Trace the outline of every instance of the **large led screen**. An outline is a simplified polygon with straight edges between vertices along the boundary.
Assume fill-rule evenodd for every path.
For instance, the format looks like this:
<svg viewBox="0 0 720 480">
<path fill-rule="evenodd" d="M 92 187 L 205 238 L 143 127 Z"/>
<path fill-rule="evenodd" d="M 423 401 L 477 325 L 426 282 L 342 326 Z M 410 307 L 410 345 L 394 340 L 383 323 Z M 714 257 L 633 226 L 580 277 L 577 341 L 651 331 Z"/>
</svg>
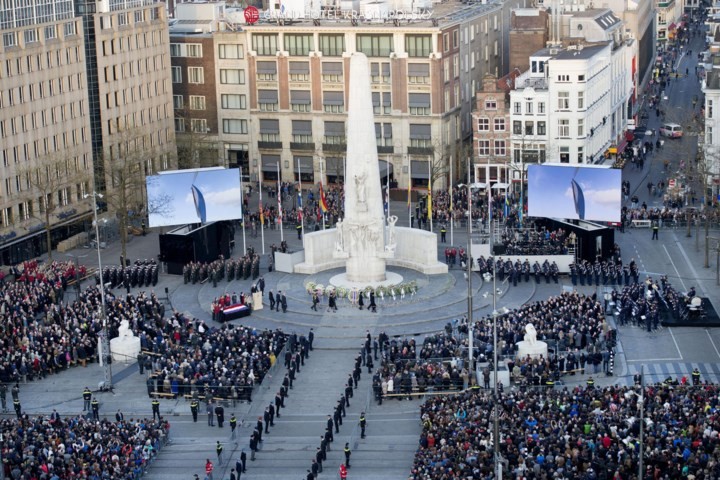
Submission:
<svg viewBox="0 0 720 480">
<path fill-rule="evenodd" d="M 528 165 L 528 216 L 541 217 L 618 222 L 621 215 L 621 170 L 602 167 L 551 165 Z"/>
<path fill-rule="evenodd" d="M 238 169 L 215 169 L 211 170 L 192 170 L 146 177 L 149 219 L 149 225 L 153 227 L 200 223 L 238 219 L 242 217 L 242 202 L 239 173 Z"/>
</svg>

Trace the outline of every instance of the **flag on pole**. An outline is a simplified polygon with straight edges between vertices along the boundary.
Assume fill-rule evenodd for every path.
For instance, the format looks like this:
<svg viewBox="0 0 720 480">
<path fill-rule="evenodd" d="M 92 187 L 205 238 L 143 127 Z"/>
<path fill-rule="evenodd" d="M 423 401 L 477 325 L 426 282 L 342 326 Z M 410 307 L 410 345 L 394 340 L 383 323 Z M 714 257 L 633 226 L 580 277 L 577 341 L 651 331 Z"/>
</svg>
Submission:
<svg viewBox="0 0 720 480">
<path fill-rule="evenodd" d="M 427 217 L 429 221 L 432 217 L 432 192 L 430 188 L 430 186 L 428 186 L 427 205 Z"/>
<path fill-rule="evenodd" d="M 262 206 L 262 204 L 259 208 L 259 212 L 260 220 L 261 225 L 264 225 L 264 210 Z"/>
<path fill-rule="evenodd" d="M 412 183 L 412 179 L 409 173 L 408 176 L 408 188 L 407 205 L 409 209 L 411 205 L 411 199 Z"/>
<path fill-rule="evenodd" d="M 507 190 L 506 189 L 505 196 L 504 214 L 506 218 L 508 217 L 510 210 L 510 201 L 507 194 Z"/>
<path fill-rule="evenodd" d="M 328 210 L 328 206 L 322 185 L 321 183 L 319 188 L 320 196 L 320 207 L 323 213 L 326 213 Z"/>
<path fill-rule="evenodd" d="M 384 203 L 384 211 L 386 212 L 386 216 L 389 216 L 389 188 L 386 188 L 385 190 Z"/>
<path fill-rule="evenodd" d="M 489 181 L 487 186 L 488 200 L 488 219 L 490 223 L 492 220 L 492 203 L 491 187 L 489 183 Z"/>
</svg>

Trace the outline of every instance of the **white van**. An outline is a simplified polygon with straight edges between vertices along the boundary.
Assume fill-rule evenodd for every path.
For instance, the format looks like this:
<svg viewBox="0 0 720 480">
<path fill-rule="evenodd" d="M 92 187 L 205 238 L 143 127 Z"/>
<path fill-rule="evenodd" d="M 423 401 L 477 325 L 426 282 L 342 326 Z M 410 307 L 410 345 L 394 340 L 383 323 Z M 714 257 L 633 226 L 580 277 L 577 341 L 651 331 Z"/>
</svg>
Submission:
<svg viewBox="0 0 720 480">
<path fill-rule="evenodd" d="M 670 138 L 679 138 L 683 136 L 683 130 L 681 126 L 677 124 L 671 123 L 661 125 L 659 132 L 661 135 Z"/>
</svg>

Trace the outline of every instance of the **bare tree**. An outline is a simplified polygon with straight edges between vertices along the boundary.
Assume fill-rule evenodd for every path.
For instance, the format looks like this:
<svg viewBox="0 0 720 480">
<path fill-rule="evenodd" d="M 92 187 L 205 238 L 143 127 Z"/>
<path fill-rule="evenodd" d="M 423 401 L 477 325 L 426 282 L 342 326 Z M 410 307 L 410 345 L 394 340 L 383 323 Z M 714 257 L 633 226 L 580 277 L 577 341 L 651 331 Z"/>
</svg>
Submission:
<svg viewBox="0 0 720 480">
<path fill-rule="evenodd" d="M 79 165 L 79 156 L 74 156 L 70 150 L 49 153 L 45 156 L 38 158 L 36 162 L 18 172 L 22 182 L 26 183 L 27 191 L 32 193 L 23 198 L 21 217 L 26 218 L 34 218 L 40 220 L 45 231 L 48 259 L 52 261 L 52 241 L 51 232 L 56 220 L 62 220 L 63 209 L 73 203 L 73 189 L 77 190 L 75 196 L 76 200 L 80 201 L 89 184 L 90 176 Z"/>
<path fill-rule="evenodd" d="M 176 137 L 178 168 L 183 169 L 198 168 L 216 166 L 224 162 L 218 150 L 218 146 L 217 137 L 193 127 L 191 122 L 192 110 L 186 108 L 179 110 L 175 110 L 177 116 L 183 119 L 184 125 L 184 131 L 180 133 L 176 133 Z"/>
<path fill-rule="evenodd" d="M 154 159 L 158 153 L 150 145 L 149 137 L 137 128 L 128 128 L 117 132 L 114 136 L 114 143 L 105 148 L 103 163 L 106 189 L 104 198 L 107 203 L 108 211 L 115 215 L 118 221 L 120 234 L 122 257 L 127 259 L 127 245 L 129 229 L 133 227 L 133 222 L 139 219 L 144 222 L 145 217 L 149 210 L 146 206 L 146 174 L 152 173 L 154 169 Z M 168 208 L 169 202 L 167 198 L 152 201 L 154 202 L 148 207 L 160 212 L 164 208 Z"/>
</svg>

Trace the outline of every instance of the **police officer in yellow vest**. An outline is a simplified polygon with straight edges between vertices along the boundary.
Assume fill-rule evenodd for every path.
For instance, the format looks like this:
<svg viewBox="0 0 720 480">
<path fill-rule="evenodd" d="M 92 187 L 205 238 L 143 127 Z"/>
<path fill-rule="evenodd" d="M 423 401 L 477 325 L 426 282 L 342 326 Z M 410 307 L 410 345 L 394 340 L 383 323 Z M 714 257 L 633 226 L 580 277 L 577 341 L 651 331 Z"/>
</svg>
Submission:
<svg viewBox="0 0 720 480">
<path fill-rule="evenodd" d="M 444 243 L 446 242 L 446 234 L 447 230 L 445 225 L 442 225 L 441 228 L 440 232 L 441 234 L 441 242 Z"/>
<path fill-rule="evenodd" d="M 83 411 L 89 411 L 91 408 L 91 404 L 92 394 L 91 390 L 87 387 L 85 387 L 85 388 L 82 395 L 83 396 L 84 404 Z"/>
<path fill-rule="evenodd" d="M 299 223 L 298 224 L 296 227 L 297 235 L 298 239 L 302 239 L 302 225 L 303 224 Z"/>
<path fill-rule="evenodd" d="M 153 420 L 155 420 L 156 415 L 159 421 L 160 418 L 160 413 L 159 409 L 160 403 L 157 399 L 153 399 L 151 403 L 152 406 Z"/>
<path fill-rule="evenodd" d="M 586 380 L 587 387 L 588 389 L 592 389 L 594 387 L 594 383 L 595 383 L 592 377 L 589 377 L 587 381 Z"/>
<path fill-rule="evenodd" d="M 694 386 L 700 385 L 700 380 L 701 374 L 697 367 L 693 370 L 692 375 L 692 381 Z"/>
</svg>

